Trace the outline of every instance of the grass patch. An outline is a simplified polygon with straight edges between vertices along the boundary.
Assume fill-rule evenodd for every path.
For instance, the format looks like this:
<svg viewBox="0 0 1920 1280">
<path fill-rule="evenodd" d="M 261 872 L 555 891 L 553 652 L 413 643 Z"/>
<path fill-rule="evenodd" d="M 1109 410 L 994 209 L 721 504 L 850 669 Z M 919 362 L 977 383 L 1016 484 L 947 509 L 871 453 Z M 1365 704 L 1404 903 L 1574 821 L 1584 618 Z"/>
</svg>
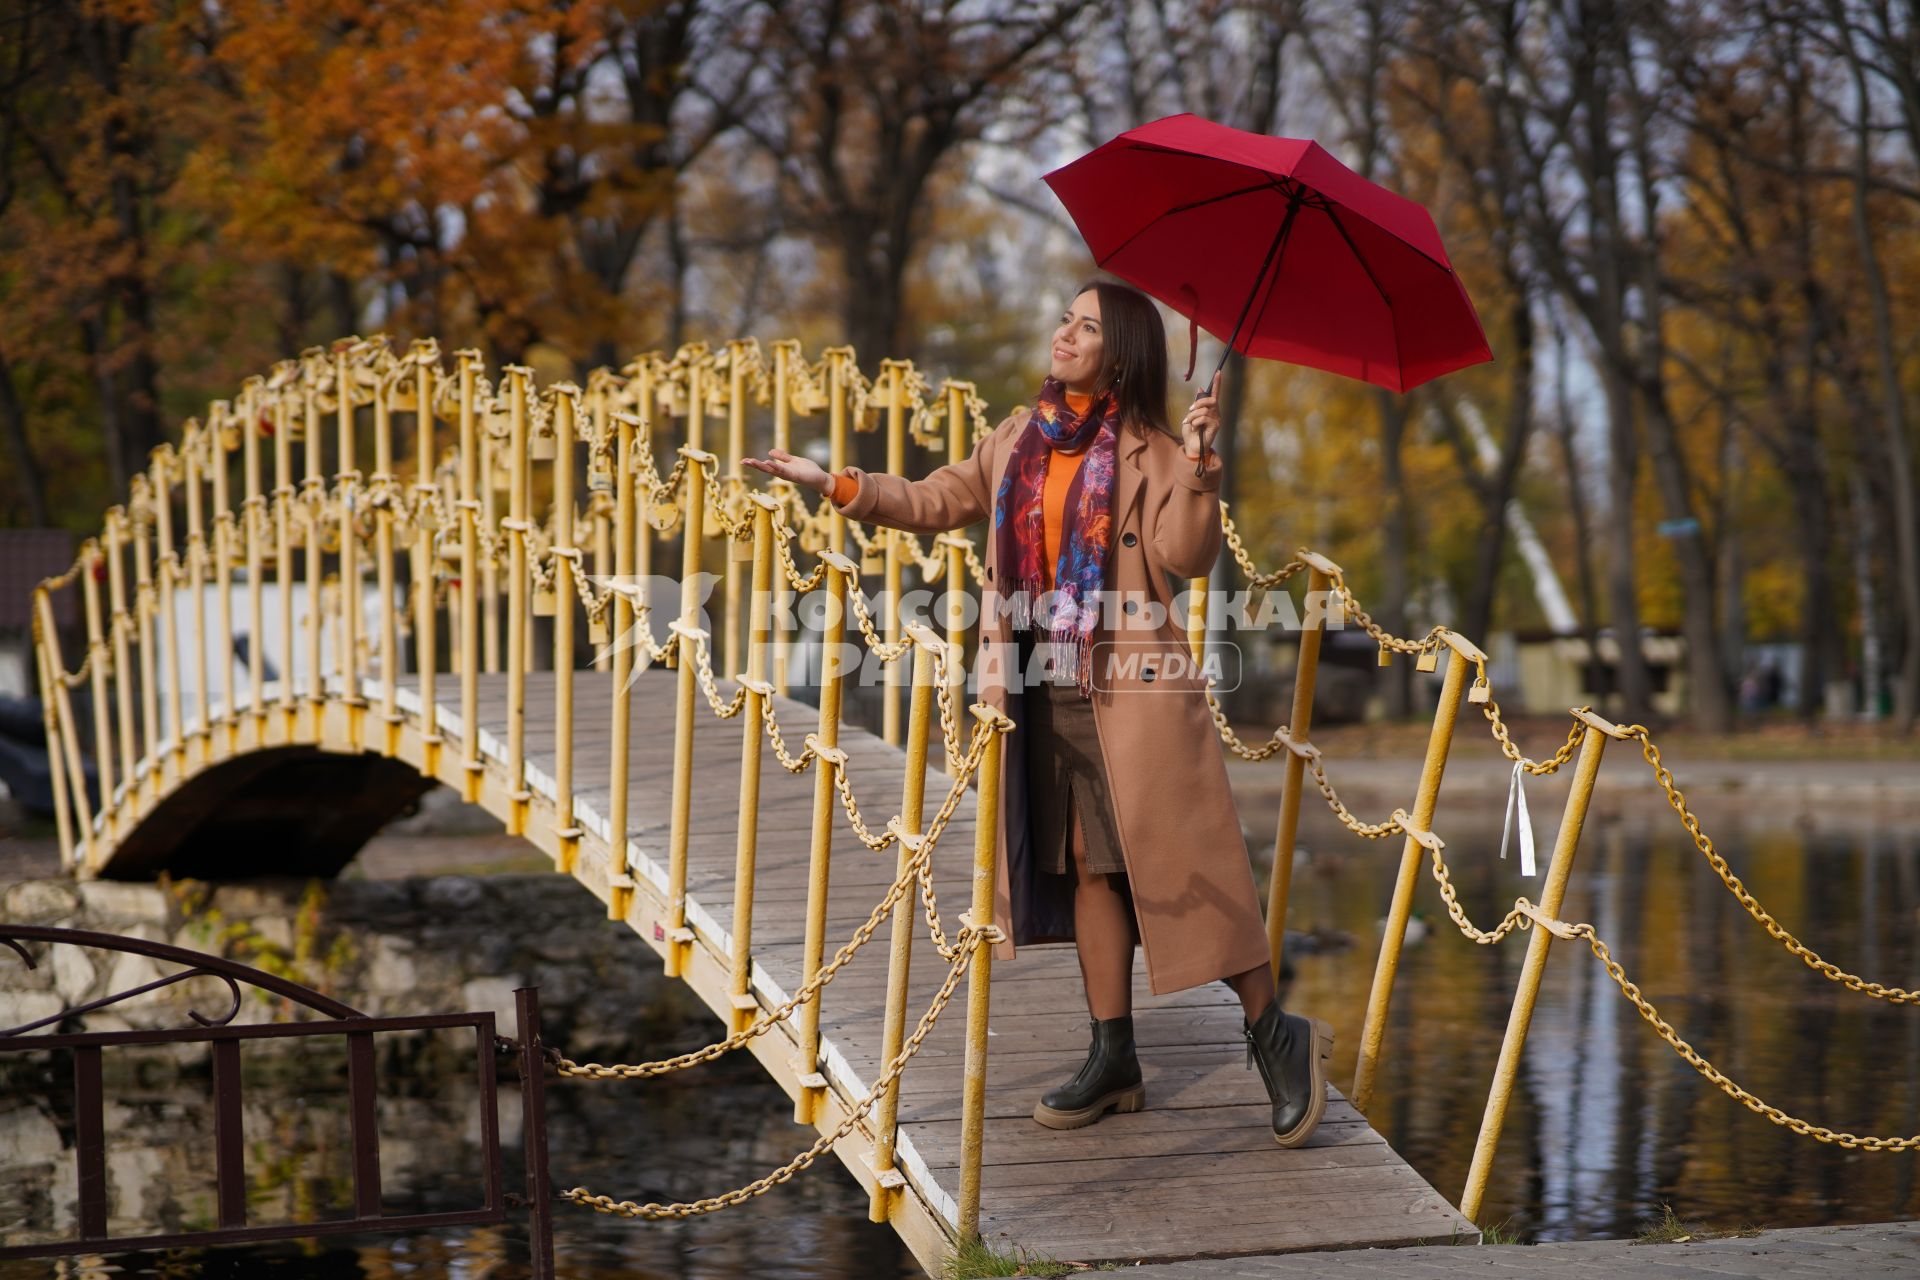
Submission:
<svg viewBox="0 0 1920 1280">
<path fill-rule="evenodd" d="M 1064 1262 L 1017 1245 L 1011 1245 L 1004 1251 L 981 1239 L 976 1238 L 961 1243 L 948 1259 L 941 1280 L 974 1280 L 986 1277 L 1063 1277 L 1093 1271 L 1110 1271 L 1119 1269 L 1119 1264 Z"/>
<path fill-rule="evenodd" d="M 1512 1220 L 1509 1216 L 1498 1223 L 1486 1225 L 1481 1228 L 1482 1236 L 1481 1243 L 1487 1245 L 1519 1245 L 1527 1243 L 1522 1237 L 1521 1231 L 1512 1225 Z"/>
<path fill-rule="evenodd" d="M 1672 1244 L 1726 1238 L 1744 1238 L 1761 1235 L 1764 1229 L 1748 1221 L 1732 1228 L 1715 1228 L 1699 1222 L 1690 1222 L 1680 1219 L 1669 1204 L 1662 1203 L 1660 1215 L 1643 1227 L 1632 1242 L 1638 1244 Z"/>
</svg>

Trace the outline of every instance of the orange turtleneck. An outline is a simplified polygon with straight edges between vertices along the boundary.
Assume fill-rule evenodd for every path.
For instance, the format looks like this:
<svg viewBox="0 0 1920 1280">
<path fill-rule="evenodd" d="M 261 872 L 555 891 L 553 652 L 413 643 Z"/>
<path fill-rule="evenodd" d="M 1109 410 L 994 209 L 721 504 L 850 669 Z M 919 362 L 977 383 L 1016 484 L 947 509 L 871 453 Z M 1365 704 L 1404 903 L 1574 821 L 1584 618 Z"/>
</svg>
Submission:
<svg viewBox="0 0 1920 1280">
<path fill-rule="evenodd" d="M 1042 497 L 1043 533 L 1043 572 L 1046 589 L 1052 588 L 1068 489 L 1087 452 L 1085 447 L 1075 452 L 1055 450 L 1049 460 Z M 847 503 L 857 491 L 857 481 L 843 473 L 834 474 L 831 500 L 837 505 Z M 1085 413 L 1093 398 L 1086 394 L 1067 392 L 1064 399 L 1076 415 Z"/>
</svg>

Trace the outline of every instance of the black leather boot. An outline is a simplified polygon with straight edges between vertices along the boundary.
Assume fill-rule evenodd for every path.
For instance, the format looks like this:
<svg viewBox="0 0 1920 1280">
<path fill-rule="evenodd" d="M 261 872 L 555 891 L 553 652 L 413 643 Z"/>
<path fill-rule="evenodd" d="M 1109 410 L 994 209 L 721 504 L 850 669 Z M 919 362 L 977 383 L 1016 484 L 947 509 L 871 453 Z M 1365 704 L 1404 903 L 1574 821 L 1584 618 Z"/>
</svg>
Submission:
<svg viewBox="0 0 1920 1280">
<path fill-rule="evenodd" d="M 1034 1119 L 1042 1125 L 1054 1129 L 1078 1128 L 1098 1121 L 1109 1108 L 1119 1113 L 1140 1111 L 1144 1106 L 1142 1075 L 1136 1056 L 1131 1014 L 1111 1019 L 1091 1019 L 1092 1043 L 1088 1058 L 1069 1082 L 1046 1092 L 1034 1110 Z"/>
<path fill-rule="evenodd" d="M 1296 1147 L 1308 1140 L 1324 1113 L 1326 1098 L 1326 1066 L 1332 1055 L 1333 1032 L 1325 1020 L 1284 1013 L 1275 998 L 1251 1025 L 1244 1021 L 1249 1067 L 1257 1065 L 1272 1105 L 1272 1127 L 1276 1141 L 1283 1147 Z"/>
</svg>

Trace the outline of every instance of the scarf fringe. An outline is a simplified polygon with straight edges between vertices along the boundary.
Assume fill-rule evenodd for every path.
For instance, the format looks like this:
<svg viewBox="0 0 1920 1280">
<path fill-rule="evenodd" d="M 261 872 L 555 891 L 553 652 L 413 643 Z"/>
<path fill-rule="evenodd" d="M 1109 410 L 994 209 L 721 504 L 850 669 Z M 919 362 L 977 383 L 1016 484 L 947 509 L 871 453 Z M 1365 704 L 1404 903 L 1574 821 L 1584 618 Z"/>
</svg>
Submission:
<svg viewBox="0 0 1920 1280">
<path fill-rule="evenodd" d="M 1052 625 L 1036 629 L 1035 620 L 1038 615 L 1033 603 L 1046 592 L 1037 582 L 1017 584 L 1005 598 L 1009 625 L 1013 630 L 1035 632 L 1036 641 L 1050 644 L 1056 668 L 1071 675 L 1082 696 L 1090 698 L 1092 691 L 1092 656 L 1093 636 L 1098 624 L 1099 609 L 1090 603 L 1079 601 L 1067 588 L 1053 587 L 1054 594 L 1067 597 L 1055 606 L 1051 613 Z M 1078 626 L 1064 624 L 1059 620 L 1068 614 L 1080 621 Z M 1022 685 L 1026 683 L 1028 672 L 1021 671 Z"/>
</svg>

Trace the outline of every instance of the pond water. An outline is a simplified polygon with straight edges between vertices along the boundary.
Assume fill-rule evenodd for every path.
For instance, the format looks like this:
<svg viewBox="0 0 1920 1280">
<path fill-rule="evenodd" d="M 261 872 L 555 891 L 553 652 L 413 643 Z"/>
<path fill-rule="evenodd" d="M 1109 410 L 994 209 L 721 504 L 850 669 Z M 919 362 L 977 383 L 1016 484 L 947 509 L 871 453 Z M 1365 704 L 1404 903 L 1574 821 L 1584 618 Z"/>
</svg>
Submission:
<svg viewBox="0 0 1920 1280">
<path fill-rule="evenodd" d="M 1920 1154 L 1852 1151 L 1793 1134 L 1721 1093 L 1654 1033 L 1583 941 L 1554 942 L 1481 1219 L 1533 1241 L 1629 1236 L 1663 1210 L 1721 1228 L 1882 1221 L 1920 1217 Z M 1920 1135 L 1920 1009 L 1866 997 L 1812 971 L 1749 917 L 1669 811 L 1590 819 L 1561 918 L 1593 923 L 1618 964 L 1683 1040 L 1748 1091 L 1792 1115 L 1852 1134 Z M 1448 1200 L 1459 1202 L 1528 938 L 1486 948 L 1467 941 L 1450 922 L 1429 871 L 1422 867 L 1413 932 L 1427 934 L 1404 953 L 1370 1120 Z M 1920 831 L 1848 821 L 1835 827 L 1750 825 L 1719 819 L 1709 824 L 1716 846 L 1758 901 L 1808 946 L 1845 970 L 1897 987 L 1920 988 Z M 1327 922 L 1367 941 L 1338 957 L 1303 957 L 1289 1002 L 1329 1016 L 1339 1036 L 1336 1083 L 1350 1084 L 1379 932 L 1400 855 L 1396 844 L 1358 857 L 1307 858 L 1295 868 L 1292 919 Z M 1520 878 L 1515 853 L 1498 860 L 1500 831 L 1456 827 L 1447 833 L 1449 862 L 1470 918 L 1490 929 L 1520 893 L 1538 901 L 1541 881 Z M 1351 848 L 1311 817 L 1303 826 L 1329 848 Z M 1539 821 L 1543 872 L 1555 822 Z"/>
<path fill-rule="evenodd" d="M 1629 1236 L 1669 1204 L 1681 1218 L 1716 1226 L 1791 1226 L 1920 1218 L 1920 1155 L 1848 1151 L 1797 1136 L 1725 1097 L 1654 1035 L 1582 943 L 1555 942 L 1487 1200 L 1489 1218 L 1524 1240 Z M 1668 813 L 1595 815 L 1563 915 L 1594 923 L 1632 980 L 1696 1049 L 1764 1100 L 1836 1130 L 1891 1135 L 1920 1133 L 1920 1011 L 1854 993 L 1808 969 L 1747 916 Z M 743 1056 L 638 1085 L 549 1085 L 554 1181 L 641 1199 L 679 1199 L 742 1184 L 785 1161 L 811 1137 L 789 1123 L 790 1104 Z M 1479 948 L 1455 933 L 1423 868 L 1413 940 L 1403 958 L 1371 1120 L 1450 1201 L 1460 1196 L 1526 940 Z M 588 1278 L 888 1277 L 920 1274 L 889 1229 L 866 1221 L 866 1199 L 831 1158 L 746 1205 L 681 1223 L 630 1223 L 556 1206 L 560 1274 Z M 1834 964 L 1891 985 L 1920 987 L 1920 830 L 1872 825 L 1729 824 L 1715 826 L 1719 847 L 1761 902 Z M 1399 842 L 1363 843 L 1306 814 L 1291 919 L 1336 944 L 1299 958 L 1288 1004 L 1330 1018 L 1339 1036 L 1335 1083 L 1349 1085 L 1378 935 L 1399 857 Z M 98 1260 L 118 1276 L 457 1277 L 514 1280 L 527 1274 L 524 1220 L 506 1226 Z M 258 1215 L 346 1216 L 351 1192 L 339 1074 L 317 1060 L 248 1082 Z M 462 1207 L 480 1194 L 471 1070 L 443 1071 L 425 1054 L 382 1097 L 383 1162 L 389 1212 Z M 128 1225 L 162 1229 L 210 1211 L 211 1154 L 170 1165 L 162 1154 L 210 1148 L 204 1077 L 164 1070 L 111 1083 L 117 1166 L 149 1186 Z M 69 1183 L 26 1158 L 68 1103 L 52 1075 L 15 1074 L 0 1097 L 0 1209 L 0 1238 L 71 1222 Z M 1538 898 L 1538 884 L 1497 858 L 1498 824 L 1446 833 L 1463 906 L 1485 928 L 1519 892 Z M 110 1274 L 78 1263 L 0 1263 L 0 1280 Z M 509 1188 L 519 1187 L 517 1094 L 502 1087 Z M 714 1026 L 690 1015 L 653 1054 L 701 1044 Z M 599 912 L 580 894 L 583 920 Z"/>
</svg>

